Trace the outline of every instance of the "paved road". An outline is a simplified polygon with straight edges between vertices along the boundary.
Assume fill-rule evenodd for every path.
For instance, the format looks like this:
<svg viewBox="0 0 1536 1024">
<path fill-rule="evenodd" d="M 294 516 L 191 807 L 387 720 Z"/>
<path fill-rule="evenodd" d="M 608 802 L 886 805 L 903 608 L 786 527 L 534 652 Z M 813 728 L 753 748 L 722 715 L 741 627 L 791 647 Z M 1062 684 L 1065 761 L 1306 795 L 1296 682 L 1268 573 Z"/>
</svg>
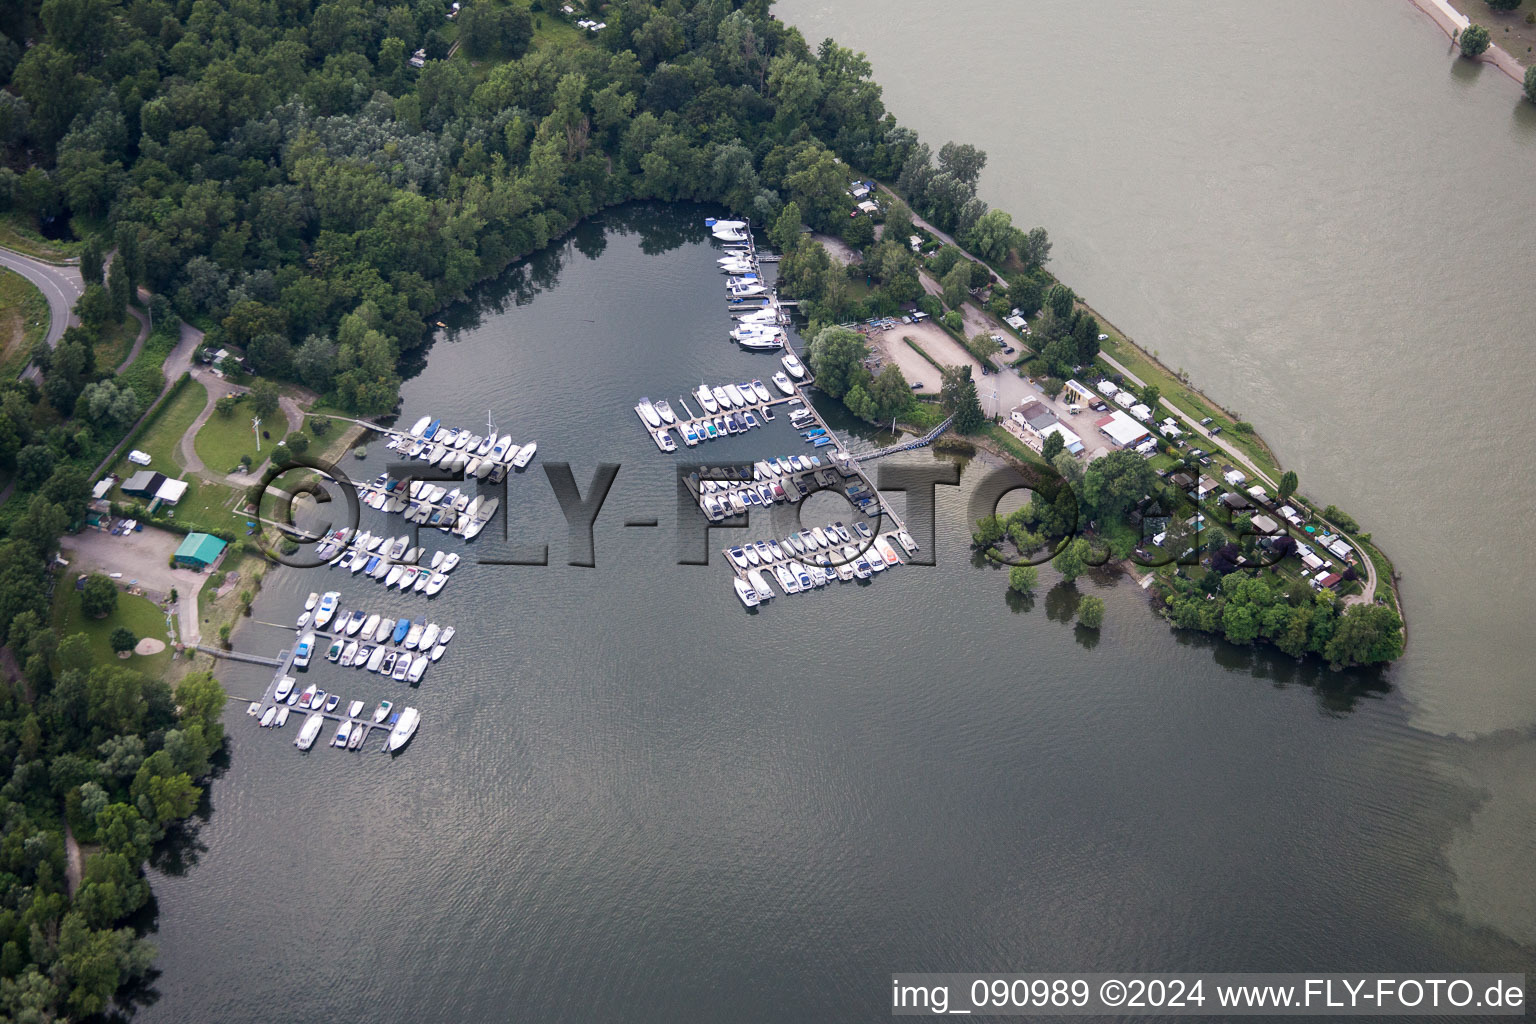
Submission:
<svg viewBox="0 0 1536 1024">
<path fill-rule="evenodd" d="M 73 312 L 73 306 L 83 293 L 83 281 L 78 267 L 49 264 L 8 249 L 0 248 L 0 265 L 16 272 L 38 287 L 48 302 L 50 310 L 50 326 L 45 338 L 50 347 L 55 346 L 67 327 L 79 323 Z M 35 368 L 29 366 L 23 376 L 36 376 Z"/>
</svg>

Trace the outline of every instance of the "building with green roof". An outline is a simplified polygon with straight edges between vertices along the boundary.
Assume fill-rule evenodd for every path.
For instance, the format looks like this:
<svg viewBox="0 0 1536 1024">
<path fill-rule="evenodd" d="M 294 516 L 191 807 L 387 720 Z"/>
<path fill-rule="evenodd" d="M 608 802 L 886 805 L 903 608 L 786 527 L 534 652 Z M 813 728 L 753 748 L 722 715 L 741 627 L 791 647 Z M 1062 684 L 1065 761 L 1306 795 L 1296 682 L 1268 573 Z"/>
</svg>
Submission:
<svg viewBox="0 0 1536 1024">
<path fill-rule="evenodd" d="M 201 571 L 216 561 L 223 552 L 227 545 L 223 540 L 205 533 L 192 533 L 187 535 L 175 553 L 174 557 L 177 564 Z"/>
</svg>

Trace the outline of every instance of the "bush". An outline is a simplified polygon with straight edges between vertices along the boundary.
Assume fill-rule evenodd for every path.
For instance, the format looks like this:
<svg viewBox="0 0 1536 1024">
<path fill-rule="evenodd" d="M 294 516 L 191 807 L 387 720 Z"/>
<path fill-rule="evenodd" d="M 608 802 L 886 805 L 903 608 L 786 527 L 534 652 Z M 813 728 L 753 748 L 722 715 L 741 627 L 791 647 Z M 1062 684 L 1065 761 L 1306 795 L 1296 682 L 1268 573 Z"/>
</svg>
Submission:
<svg viewBox="0 0 1536 1024">
<path fill-rule="evenodd" d="M 114 652 L 121 654 L 133 650 L 139 640 L 127 627 L 117 627 L 110 635 L 109 641 Z"/>
<path fill-rule="evenodd" d="M 1038 580 L 1038 568 L 1032 565 L 1016 565 L 1011 568 L 1010 572 L 1009 589 L 1016 592 L 1025 593 L 1034 589 Z"/>
<path fill-rule="evenodd" d="M 118 589 L 109 577 L 99 574 L 91 574 L 87 579 L 81 593 L 81 609 L 87 616 L 98 619 L 106 617 L 115 610 L 118 598 Z"/>
<path fill-rule="evenodd" d="M 324 436 L 332 426 L 332 421 L 329 417 L 321 416 L 313 416 L 309 418 L 309 428 L 316 437 Z"/>
<path fill-rule="evenodd" d="M 1463 56 L 1469 58 L 1477 57 L 1488 49 L 1491 43 L 1490 37 L 1486 28 L 1478 25 L 1471 25 L 1460 33 L 1459 40 L 1460 49 Z"/>
<path fill-rule="evenodd" d="M 292 454 L 302 454 L 307 451 L 310 443 L 307 435 L 296 430 L 295 432 L 288 434 L 284 440 L 285 445 Z"/>
<path fill-rule="evenodd" d="M 1079 623 L 1086 628 L 1096 630 L 1101 627 L 1104 615 L 1104 604 L 1101 598 L 1090 595 L 1082 598 L 1078 605 L 1077 613 Z"/>
<path fill-rule="evenodd" d="M 962 331 L 964 324 L 962 314 L 957 310 L 951 310 L 942 316 L 942 324 L 948 329 L 953 332 L 958 333 Z"/>
</svg>

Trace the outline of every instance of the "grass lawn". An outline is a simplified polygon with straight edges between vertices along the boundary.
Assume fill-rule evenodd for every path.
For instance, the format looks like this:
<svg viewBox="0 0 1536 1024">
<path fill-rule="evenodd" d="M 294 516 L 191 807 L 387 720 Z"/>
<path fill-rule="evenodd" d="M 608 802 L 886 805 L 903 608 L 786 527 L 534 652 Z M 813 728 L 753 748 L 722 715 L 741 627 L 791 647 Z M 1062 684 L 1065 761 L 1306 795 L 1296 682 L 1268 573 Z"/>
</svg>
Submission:
<svg viewBox="0 0 1536 1024">
<path fill-rule="evenodd" d="M 152 460 L 149 468 L 172 477 L 180 476 L 183 468 L 179 450 L 180 440 L 206 404 L 207 392 L 201 384 L 191 381 L 181 391 L 163 405 L 134 446 L 150 455 Z M 130 476 L 140 468 L 126 461 L 126 451 L 113 470 L 120 477 Z"/>
<path fill-rule="evenodd" d="M 0 371 L 8 379 L 16 378 L 25 367 L 33 346 L 46 335 L 50 321 L 49 307 L 40 290 L 18 274 L 8 270 L 0 270 L 0 346 Z"/>
<path fill-rule="evenodd" d="M 70 257 L 78 256 L 83 244 L 78 241 L 65 242 L 46 240 L 36 229 L 35 223 L 31 217 L 14 211 L 0 215 L 0 245 L 44 261 L 61 262 Z"/>
<path fill-rule="evenodd" d="M 546 13 L 534 15 L 535 27 L 531 49 L 539 49 L 552 46 L 561 49 L 576 45 L 591 45 L 592 34 L 572 23 Z"/>
<path fill-rule="evenodd" d="M 139 329 L 139 322 L 129 314 L 125 313 L 122 322 L 104 327 L 94 347 L 96 366 L 103 370 L 115 370 L 127 357 L 137 336 Z"/>
<path fill-rule="evenodd" d="M 261 454 L 256 453 L 256 441 L 251 424 L 252 415 L 250 402 L 241 397 L 232 416 L 226 417 L 216 411 L 198 432 L 194 442 L 197 453 L 211 472 L 226 473 L 234 470 L 239 464 L 242 456 L 250 456 L 252 465 L 256 465 L 269 454 L 276 441 L 265 443 Z M 280 415 L 275 420 L 282 422 Z"/>
<path fill-rule="evenodd" d="M 120 591 L 116 610 L 104 619 L 90 619 L 83 614 L 74 581 L 79 574 L 72 571 L 61 580 L 56 593 L 52 619 L 54 629 L 60 638 L 82 632 L 90 638 L 93 663 L 122 665 L 152 676 L 165 674 L 172 660 L 164 612 L 147 598 Z M 120 626 L 126 627 L 138 638 L 151 637 L 167 643 L 167 650 L 148 656 L 131 655 L 126 659 L 119 659 L 111 647 L 109 640 L 111 633 Z"/>
</svg>

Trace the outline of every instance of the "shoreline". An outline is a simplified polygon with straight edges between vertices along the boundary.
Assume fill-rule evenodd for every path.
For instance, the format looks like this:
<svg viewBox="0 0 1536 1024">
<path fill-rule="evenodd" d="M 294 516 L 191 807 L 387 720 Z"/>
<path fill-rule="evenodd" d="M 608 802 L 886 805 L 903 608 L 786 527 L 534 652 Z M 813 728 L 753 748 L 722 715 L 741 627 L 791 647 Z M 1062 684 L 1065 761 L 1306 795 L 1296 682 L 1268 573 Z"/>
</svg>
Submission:
<svg viewBox="0 0 1536 1024">
<path fill-rule="evenodd" d="M 1429 17 L 1446 35 L 1454 46 L 1457 33 L 1473 23 L 1468 16 L 1454 7 L 1449 0 L 1410 0 L 1413 6 Z M 1519 87 L 1523 88 L 1525 68 L 1514 56 L 1494 42 L 1486 52 L 1472 59 L 1477 63 L 1490 64 L 1506 75 Z"/>
</svg>

